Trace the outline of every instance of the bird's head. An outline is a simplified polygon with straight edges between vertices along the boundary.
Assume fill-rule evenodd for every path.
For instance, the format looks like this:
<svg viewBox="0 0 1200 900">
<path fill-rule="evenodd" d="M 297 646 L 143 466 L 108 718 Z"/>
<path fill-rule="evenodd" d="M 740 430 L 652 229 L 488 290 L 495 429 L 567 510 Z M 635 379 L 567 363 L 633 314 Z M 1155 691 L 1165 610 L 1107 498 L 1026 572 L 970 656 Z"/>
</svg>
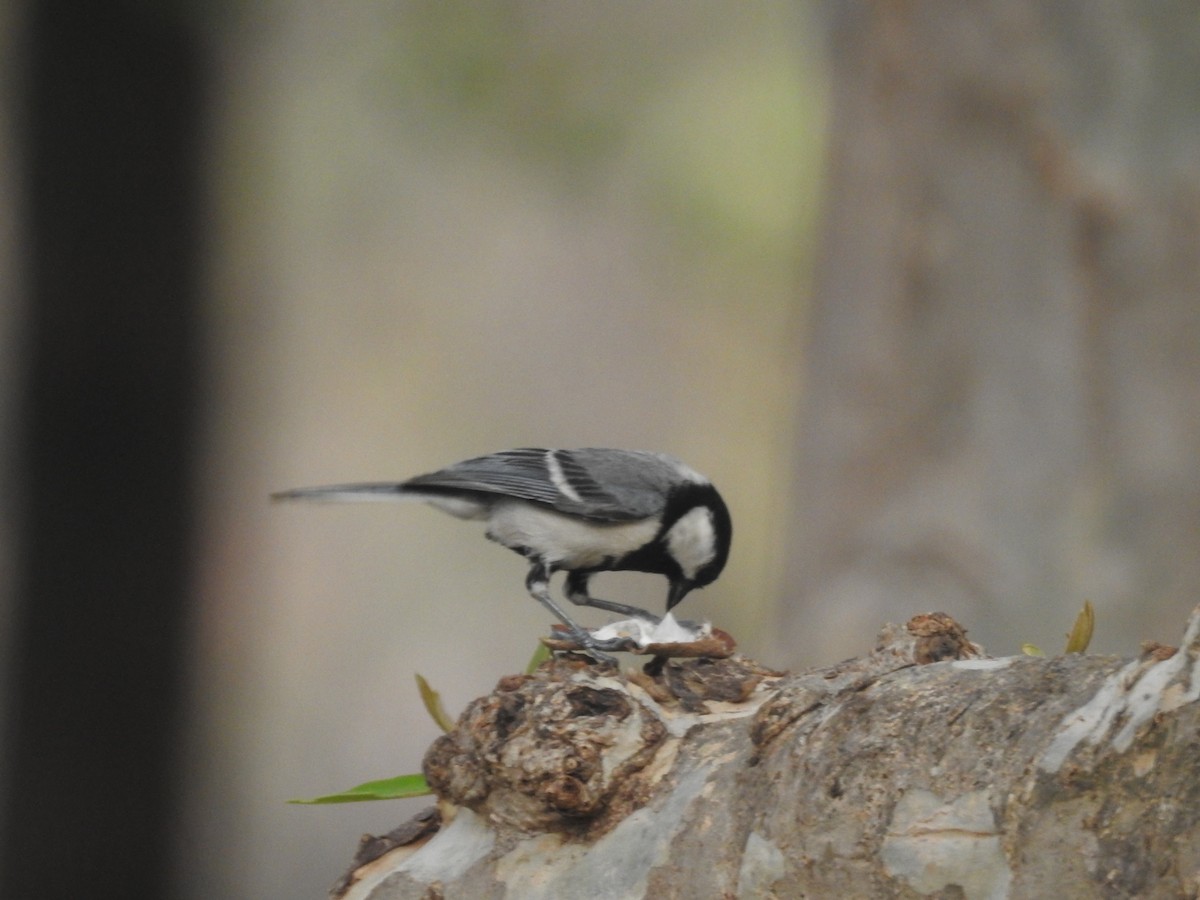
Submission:
<svg viewBox="0 0 1200 900">
<path fill-rule="evenodd" d="M 678 571 L 670 574 L 671 583 L 667 601 L 668 611 L 683 599 L 692 589 L 705 586 L 717 579 L 726 564 L 732 540 L 732 521 L 722 497 L 709 482 L 688 484 L 676 490 L 667 505 L 661 541 L 667 555 Z"/>
</svg>

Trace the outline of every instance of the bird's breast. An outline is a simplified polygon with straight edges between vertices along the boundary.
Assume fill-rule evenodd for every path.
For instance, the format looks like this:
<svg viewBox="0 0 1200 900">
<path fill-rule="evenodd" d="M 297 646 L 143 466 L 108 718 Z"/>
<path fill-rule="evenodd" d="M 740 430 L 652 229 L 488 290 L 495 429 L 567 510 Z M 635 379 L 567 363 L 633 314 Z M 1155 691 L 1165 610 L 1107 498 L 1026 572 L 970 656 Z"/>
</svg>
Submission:
<svg viewBox="0 0 1200 900">
<path fill-rule="evenodd" d="M 658 532 L 658 520 L 651 518 L 627 523 L 601 524 L 562 514 L 549 509 L 517 501 L 497 503 L 489 516 L 488 537 L 504 546 L 534 555 L 557 568 L 570 570 L 596 568 L 606 568 L 608 563 L 625 557 L 652 541 Z"/>
</svg>

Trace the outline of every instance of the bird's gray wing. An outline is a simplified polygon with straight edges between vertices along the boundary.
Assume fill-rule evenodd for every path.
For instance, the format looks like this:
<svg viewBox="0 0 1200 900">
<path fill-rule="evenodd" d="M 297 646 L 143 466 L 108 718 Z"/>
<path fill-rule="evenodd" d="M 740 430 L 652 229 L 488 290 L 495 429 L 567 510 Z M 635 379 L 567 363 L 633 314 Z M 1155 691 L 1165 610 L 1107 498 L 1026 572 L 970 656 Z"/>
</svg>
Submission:
<svg viewBox="0 0 1200 900">
<path fill-rule="evenodd" d="M 598 450 L 586 451 L 553 450 L 540 448 L 522 448 L 495 453 L 457 463 L 442 470 L 408 480 L 402 487 L 413 492 L 430 491 L 474 491 L 511 497 L 544 504 L 564 513 L 604 522 L 635 521 L 661 511 L 662 501 L 652 489 L 637 488 L 637 478 L 630 475 L 646 462 L 638 452 Z M 597 461 L 606 456 L 605 478 L 598 478 Z M 606 479 L 610 475 L 618 479 L 611 483 Z"/>
<path fill-rule="evenodd" d="M 558 452 L 568 454 L 575 465 L 584 470 L 591 480 L 604 486 L 610 497 L 623 508 L 635 510 L 638 517 L 657 515 L 662 512 L 670 493 L 681 485 L 686 483 L 709 484 L 707 479 L 674 457 L 652 451 L 597 448 L 585 448 L 577 450 Z"/>
<path fill-rule="evenodd" d="M 481 513 L 493 497 L 509 497 L 545 505 L 563 513 L 601 522 L 628 522 L 660 514 L 671 486 L 683 481 L 706 481 L 673 457 L 647 451 L 590 448 L 578 450 L 519 448 L 474 458 L 401 482 L 334 485 L 285 491 L 272 495 L 276 499 L 302 499 L 332 501 L 361 500 L 392 500 L 408 498 L 457 497 L 480 506 L 469 511 L 471 516 Z"/>
</svg>

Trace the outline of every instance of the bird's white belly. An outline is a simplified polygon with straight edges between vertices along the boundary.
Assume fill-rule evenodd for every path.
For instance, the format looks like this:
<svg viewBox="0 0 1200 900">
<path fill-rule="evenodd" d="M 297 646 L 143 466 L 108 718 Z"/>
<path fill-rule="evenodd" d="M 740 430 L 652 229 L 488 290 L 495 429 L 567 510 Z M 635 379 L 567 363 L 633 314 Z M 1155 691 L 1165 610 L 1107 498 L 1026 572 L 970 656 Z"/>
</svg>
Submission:
<svg viewBox="0 0 1200 900">
<path fill-rule="evenodd" d="M 653 518 L 618 524 L 596 524 L 525 503 L 501 503 L 494 507 L 489 518 L 488 537 L 510 548 L 527 548 L 548 563 L 563 569 L 587 568 L 601 565 L 606 558 L 616 560 L 638 549 L 654 538 L 658 530 L 658 522 Z"/>
</svg>

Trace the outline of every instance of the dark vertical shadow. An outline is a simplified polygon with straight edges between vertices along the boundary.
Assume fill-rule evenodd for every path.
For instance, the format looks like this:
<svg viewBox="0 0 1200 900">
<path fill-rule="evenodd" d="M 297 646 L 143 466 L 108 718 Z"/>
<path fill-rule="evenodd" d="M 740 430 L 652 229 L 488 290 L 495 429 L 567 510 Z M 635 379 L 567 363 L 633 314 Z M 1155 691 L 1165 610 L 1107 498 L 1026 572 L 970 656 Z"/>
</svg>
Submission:
<svg viewBox="0 0 1200 900">
<path fill-rule="evenodd" d="M 97 3 L 46 0 L 26 4 L 20 140 L 24 167 L 21 227 L 28 293 L 18 407 L 15 608 L 3 793 L 0 898 L 159 897 L 167 893 L 179 774 L 174 765 L 182 717 L 194 509 L 193 487 L 200 388 L 200 146 L 203 56 L 196 32 L 174 12 L 183 5 L 137 2 Z"/>
</svg>

